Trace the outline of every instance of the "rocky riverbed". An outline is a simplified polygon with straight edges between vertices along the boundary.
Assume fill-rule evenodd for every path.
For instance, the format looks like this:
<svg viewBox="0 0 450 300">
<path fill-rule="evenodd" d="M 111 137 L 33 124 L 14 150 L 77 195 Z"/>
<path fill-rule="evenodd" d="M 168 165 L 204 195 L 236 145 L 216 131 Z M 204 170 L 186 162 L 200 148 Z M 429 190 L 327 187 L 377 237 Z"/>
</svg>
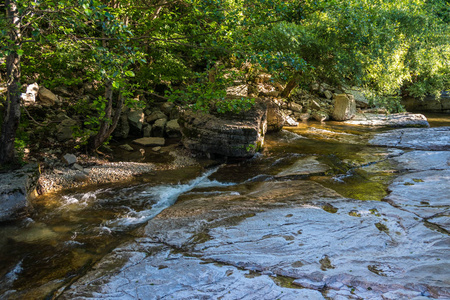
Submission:
<svg viewBox="0 0 450 300">
<path fill-rule="evenodd" d="M 166 209 L 148 223 L 140 237 L 117 248 L 95 265 L 93 269 L 59 295 L 63 299 L 161 299 L 165 298 L 184 299 L 444 299 L 450 298 L 450 252 L 449 221 L 450 137 L 447 133 L 450 128 L 398 129 L 376 135 L 369 143 L 388 146 L 385 152 L 369 163 L 359 165 L 367 172 L 382 172 L 398 174 L 388 187 L 390 193 L 381 201 L 350 199 L 312 180 L 317 173 L 305 174 L 297 158 L 286 171 L 277 171 L 222 189 L 204 189 L 200 192 L 181 194 L 176 204 Z M 293 169 L 301 170 L 300 176 L 292 176 Z M 306 164 L 321 165 L 308 158 Z"/>
</svg>

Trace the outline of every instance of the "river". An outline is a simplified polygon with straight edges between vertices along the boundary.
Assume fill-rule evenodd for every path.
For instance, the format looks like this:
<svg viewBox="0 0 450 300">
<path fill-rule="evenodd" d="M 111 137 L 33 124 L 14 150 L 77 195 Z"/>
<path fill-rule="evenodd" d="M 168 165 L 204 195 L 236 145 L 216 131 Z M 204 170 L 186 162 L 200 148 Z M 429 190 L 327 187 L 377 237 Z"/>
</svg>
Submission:
<svg viewBox="0 0 450 300">
<path fill-rule="evenodd" d="M 137 178 L 133 184 L 113 184 L 99 188 L 92 187 L 41 196 L 34 203 L 35 213 L 25 220 L 0 225 L 0 299 L 50 299 L 59 295 L 63 289 L 85 274 L 99 260 L 118 246 L 143 235 L 143 227 L 151 219 L 176 202 L 180 195 L 194 195 L 239 193 L 235 186 L 243 183 L 267 181 L 276 178 L 282 180 L 297 179 L 314 181 L 337 192 L 345 197 L 360 200 L 381 200 L 388 194 L 387 187 L 398 174 L 390 168 L 387 158 L 399 155 L 399 150 L 367 145 L 367 141 L 376 133 L 384 130 L 361 126 L 347 126 L 333 122 L 319 123 L 311 122 L 267 136 L 264 151 L 249 160 L 232 162 L 208 168 L 190 167 L 177 170 L 158 171 L 157 175 L 150 175 Z M 449 115 L 428 115 L 431 126 L 450 126 Z"/>
</svg>

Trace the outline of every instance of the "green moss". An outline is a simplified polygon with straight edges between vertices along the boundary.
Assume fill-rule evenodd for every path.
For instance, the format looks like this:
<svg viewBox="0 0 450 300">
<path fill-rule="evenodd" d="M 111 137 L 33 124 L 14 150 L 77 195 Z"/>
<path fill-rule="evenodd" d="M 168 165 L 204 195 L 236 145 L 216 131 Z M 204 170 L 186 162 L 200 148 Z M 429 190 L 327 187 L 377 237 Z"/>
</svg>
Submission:
<svg viewBox="0 0 450 300">
<path fill-rule="evenodd" d="M 387 226 L 381 223 L 376 223 L 375 225 L 379 231 L 384 232 L 387 234 L 389 233 L 389 230 Z"/>
<path fill-rule="evenodd" d="M 431 223 L 427 221 L 425 221 L 424 224 L 426 227 L 432 230 L 439 232 L 443 234 L 450 235 L 450 233 L 446 230 L 439 226 L 433 223 Z"/>
<path fill-rule="evenodd" d="M 330 260 L 328 256 L 324 256 L 319 262 L 321 266 L 321 270 L 324 271 L 328 270 L 329 269 L 333 269 L 336 267 L 332 265 Z"/>
<path fill-rule="evenodd" d="M 381 271 L 383 270 L 379 270 L 377 266 L 373 265 L 369 265 L 368 268 L 368 270 L 380 276 L 386 277 L 386 275 Z"/>
<path fill-rule="evenodd" d="M 302 289 L 302 287 L 294 284 L 295 283 L 293 283 L 295 279 L 293 278 L 278 275 L 275 277 L 270 277 L 274 282 L 277 285 L 281 287 L 287 288 L 298 289 Z"/>
<path fill-rule="evenodd" d="M 381 215 L 378 211 L 377 209 L 369 209 L 369 210 L 371 213 L 372 214 L 378 217 L 382 216 Z"/>
<path fill-rule="evenodd" d="M 350 211 L 349 214 L 348 212 L 349 216 L 357 217 L 361 217 L 361 215 L 358 211 L 354 210 Z"/>
<path fill-rule="evenodd" d="M 322 209 L 325 211 L 331 213 L 337 213 L 338 209 L 338 208 L 335 207 L 328 203 L 324 205 L 323 204 Z"/>
<path fill-rule="evenodd" d="M 191 239 L 193 243 L 198 244 L 204 243 L 212 239 L 212 238 L 209 234 L 205 232 L 201 232 L 194 235 Z"/>
</svg>

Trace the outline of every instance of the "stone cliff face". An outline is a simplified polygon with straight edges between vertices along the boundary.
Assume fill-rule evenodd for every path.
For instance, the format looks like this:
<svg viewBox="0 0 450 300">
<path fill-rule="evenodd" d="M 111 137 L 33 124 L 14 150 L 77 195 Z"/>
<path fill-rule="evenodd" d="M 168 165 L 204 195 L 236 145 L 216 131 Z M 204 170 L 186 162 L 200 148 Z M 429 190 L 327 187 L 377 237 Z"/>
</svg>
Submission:
<svg viewBox="0 0 450 300">
<path fill-rule="evenodd" d="M 230 115 L 209 114 L 187 110 L 181 113 L 179 120 L 182 134 L 182 142 L 185 147 L 190 150 L 216 155 L 228 157 L 251 157 L 264 145 L 264 136 L 267 130 L 267 108 L 264 103 L 258 102 L 253 108 L 248 111 L 235 115 L 229 114 Z"/>
</svg>

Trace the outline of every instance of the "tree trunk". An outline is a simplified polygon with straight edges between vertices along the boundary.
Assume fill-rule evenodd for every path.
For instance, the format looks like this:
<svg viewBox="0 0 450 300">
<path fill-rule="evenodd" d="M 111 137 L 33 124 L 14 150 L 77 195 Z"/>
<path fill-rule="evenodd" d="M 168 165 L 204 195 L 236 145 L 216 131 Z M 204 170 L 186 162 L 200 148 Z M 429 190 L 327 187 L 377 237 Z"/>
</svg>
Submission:
<svg viewBox="0 0 450 300">
<path fill-rule="evenodd" d="M 285 88 L 282 92 L 280 96 L 283 98 L 287 98 L 290 94 L 293 89 L 297 86 L 301 77 L 301 73 L 300 72 L 296 72 L 298 73 L 295 73 L 291 80 L 288 82 Z"/>
<path fill-rule="evenodd" d="M 7 97 L 5 105 L 5 109 L 3 122 L 1 130 L 0 143 L 0 164 L 15 163 L 15 157 L 14 144 L 16 135 L 16 131 L 18 127 L 20 118 L 20 93 L 19 82 L 21 73 L 20 70 L 20 58 L 17 52 L 21 45 L 20 24 L 20 20 L 17 5 L 14 0 L 5 0 L 6 12 L 9 28 L 9 34 L 10 38 L 14 43 L 12 51 L 8 55 L 6 59 L 7 73 Z"/>
<path fill-rule="evenodd" d="M 94 137 L 92 137 L 89 143 L 89 148 L 96 150 L 107 140 L 117 126 L 121 113 L 123 105 L 123 97 L 119 94 L 114 116 L 111 121 L 112 110 L 113 104 L 113 98 L 112 83 L 110 80 L 106 85 L 105 97 L 108 101 L 106 108 L 105 115 L 101 123 L 99 131 Z"/>
</svg>

